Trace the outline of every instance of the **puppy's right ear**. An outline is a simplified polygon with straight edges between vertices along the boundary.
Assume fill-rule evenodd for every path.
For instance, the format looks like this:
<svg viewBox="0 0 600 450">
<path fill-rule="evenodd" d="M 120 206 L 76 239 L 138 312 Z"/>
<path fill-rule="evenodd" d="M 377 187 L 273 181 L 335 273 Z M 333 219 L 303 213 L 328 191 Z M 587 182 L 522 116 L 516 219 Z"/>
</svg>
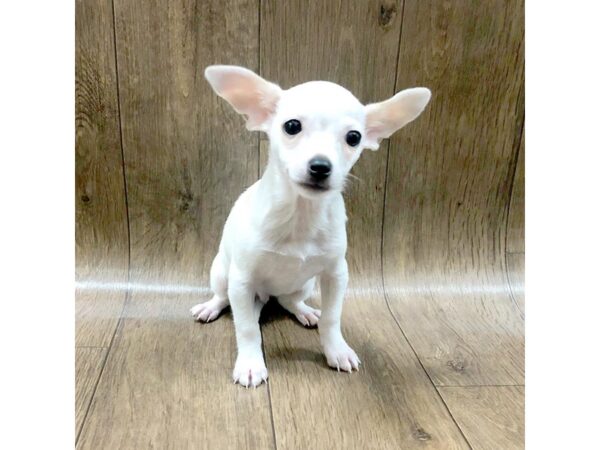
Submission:
<svg viewBox="0 0 600 450">
<path fill-rule="evenodd" d="M 420 87 L 403 90 L 389 99 L 378 103 L 370 104 L 365 107 L 366 111 L 366 138 L 364 144 L 365 148 L 369 148 L 373 150 L 377 150 L 382 139 L 390 137 L 393 133 L 418 117 L 423 111 L 427 105 L 431 97 L 431 93 L 429 89 Z"/>
<path fill-rule="evenodd" d="M 214 65 L 206 68 L 205 73 L 206 78 L 215 92 L 230 103 L 237 112 L 247 116 L 246 128 L 252 130 L 267 131 L 281 95 L 282 89 L 278 86 L 265 80 L 253 72 L 243 67 L 224 65 Z"/>
</svg>

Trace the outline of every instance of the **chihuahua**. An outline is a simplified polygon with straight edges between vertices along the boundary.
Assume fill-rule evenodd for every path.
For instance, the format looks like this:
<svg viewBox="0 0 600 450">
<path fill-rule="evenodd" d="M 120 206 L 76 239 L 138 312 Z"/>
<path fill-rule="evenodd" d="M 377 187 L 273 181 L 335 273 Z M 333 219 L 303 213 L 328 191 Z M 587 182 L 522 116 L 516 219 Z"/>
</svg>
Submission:
<svg viewBox="0 0 600 450">
<path fill-rule="evenodd" d="M 361 361 L 342 335 L 341 326 L 342 307 L 349 274 L 345 257 L 347 246 L 345 223 L 347 219 L 342 194 L 347 176 L 364 148 L 376 150 L 382 140 L 419 116 L 432 96 L 427 88 L 407 89 L 382 102 L 364 105 L 347 89 L 328 81 L 312 81 L 284 90 L 244 67 L 217 65 L 206 68 L 205 76 L 215 92 L 246 118 L 246 128 L 266 132 L 270 143 L 268 164 L 262 178 L 240 195 L 226 221 L 218 252 L 211 266 L 210 284 L 214 297 L 191 308 L 191 313 L 197 321 L 209 322 L 217 318 L 226 305 L 232 308 L 238 352 L 233 374 L 234 382 L 246 387 L 260 385 L 268 376 L 261 345 L 260 310 L 272 296 L 304 326 L 317 326 L 325 357 L 330 367 L 348 372 L 357 371 Z M 320 282 L 322 311 L 309 306 L 305 301 L 311 297 L 317 278 Z"/>
</svg>

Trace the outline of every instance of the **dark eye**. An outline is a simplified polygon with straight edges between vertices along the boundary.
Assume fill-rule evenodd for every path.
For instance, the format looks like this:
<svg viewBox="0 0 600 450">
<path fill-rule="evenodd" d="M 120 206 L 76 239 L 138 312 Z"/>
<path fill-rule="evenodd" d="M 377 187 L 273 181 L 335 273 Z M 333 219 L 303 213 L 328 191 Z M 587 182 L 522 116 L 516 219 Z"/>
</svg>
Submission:
<svg viewBox="0 0 600 450">
<path fill-rule="evenodd" d="M 346 134 L 346 140 L 347 144 L 353 147 L 357 146 L 360 142 L 361 138 L 361 134 L 358 131 L 352 130 Z"/>
<path fill-rule="evenodd" d="M 295 135 L 301 132 L 302 131 L 302 127 L 301 122 L 295 119 L 292 119 L 285 122 L 283 127 L 285 132 L 289 135 Z"/>
</svg>

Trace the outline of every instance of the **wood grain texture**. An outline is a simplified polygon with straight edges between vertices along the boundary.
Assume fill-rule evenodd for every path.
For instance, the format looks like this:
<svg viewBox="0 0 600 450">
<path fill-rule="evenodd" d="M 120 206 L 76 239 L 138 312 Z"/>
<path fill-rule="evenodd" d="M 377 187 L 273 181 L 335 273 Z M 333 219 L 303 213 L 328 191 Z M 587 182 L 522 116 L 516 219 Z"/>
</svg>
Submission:
<svg viewBox="0 0 600 450">
<path fill-rule="evenodd" d="M 234 201 L 244 189 L 256 180 L 258 172 L 258 136 L 245 130 L 243 119 L 213 93 L 203 76 L 205 66 L 224 62 L 241 65 L 258 70 L 258 4 L 254 1 L 203 2 L 190 0 L 173 2 L 159 1 L 150 8 L 142 1 L 119 1 L 115 2 L 116 14 L 117 51 L 120 75 L 121 115 L 131 230 L 131 278 L 137 283 L 153 283 L 194 284 L 206 277 L 218 244 L 223 224 Z"/>
<path fill-rule="evenodd" d="M 270 374 L 269 384 L 278 449 L 317 448 L 338 449 L 359 449 L 468 448 L 467 444 L 394 321 L 380 306 L 383 302 L 383 291 L 356 289 L 348 292 L 343 317 L 343 332 L 348 342 L 357 352 L 363 362 L 358 373 L 339 373 L 327 367 L 316 330 L 307 329 L 295 322 L 278 308 L 271 307 L 264 314 L 263 334 L 265 351 Z"/>
<path fill-rule="evenodd" d="M 384 144 L 379 152 L 365 151 L 353 172 L 360 179 L 352 183 L 345 196 L 349 219 L 348 224 L 349 246 L 348 259 L 351 276 L 351 289 L 347 296 L 343 320 L 345 337 L 364 361 L 361 371 L 355 375 L 337 374 L 326 367 L 316 330 L 306 330 L 285 316 L 264 319 L 263 338 L 266 357 L 270 373 L 270 388 L 277 445 L 280 449 L 306 448 L 316 445 L 328 449 L 391 448 L 466 448 L 466 444 L 388 310 L 385 303 L 380 271 L 381 229 L 387 148 Z M 379 2 L 267 2 L 262 3 L 261 32 L 261 71 L 265 77 L 279 81 L 284 88 L 313 78 L 338 82 L 353 92 L 365 103 L 393 96 L 402 3 L 389 3 L 383 8 Z M 366 61 L 371 70 L 357 72 L 353 69 Z M 278 39 L 283 31 L 296 39 Z M 373 52 L 372 42 L 377 42 L 378 50 Z"/>
<path fill-rule="evenodd" d="M 469 441 L 473 449 L 508 450 L 524 449 L 524 411 L 525 395 L 524 388 L 520 386 L 491 386 L 487 387 L 444 387 L 439 389 L 450 410 Z"/>
<path fill-rule="evenodd" d="M 347 88 L 364 103 L 383 100 L 393 95 L 401 21 L 402 1 L 353 1 L 331 0 L 316 2 L 306 2 L 297 0 L 283 2 L 263 0 L 261 7 L 261 75 L 269 79 L 276 80 L 284 89 L 306 81 L 322 79 L 338 83 Z M 380 264 L 381 227 L 387 151 L 387 145 L 382 145 L 378 152 L 365 151 L 352 171 L 357 178 L 350 182 L 345 196 L 348 219 L 348 263 L 362 272 L 355 281 L 370 283 L 378 276 Z M 293 36 L 293 39 L 282 39 L 281 36 Z"/>
<path fill-rule="evenodd" d="M 113 333 L 125 298 L 124 291 L 96 290 L 107 283 L 122 285 L 127 283 L 128 246 L 127 217 L 119 127 L 112 6 L 111 0 L 76 1 L 76 200 L 76 279 L 85 286 L 77 292 L 76 300 L 76 345 L 91 346 L 106 346 Z M 84 287 L 92 282 L 95 287 L 90 290 Z"/>
<path fill-rule="evenodd" d="M 509 253 L 507 256 L 507 265 L 509 285 L 513 298 L 522 314 L 525 314 L 525 253 Z"/>
<path fill-rule="evenodd" d="M 507 252 L 525 252 L 525 136 L 523 131 L 521 139 L 515 175 L 512 189 L 507 227 Z"/>
<path fill-rule="evenodd" d="M 391 139 L 386 194 L 383 252 L 385 285 L 391 308 L 432 379 L 438 385 L 523 384 L 524 375 L 523 322 L 510 296 L 505 273 L 505 243 L 506 217 L 512 180 L 511 162 L 515 160 L 523 117 L 522 92 L 523 76 L 523 5 L 522 1 L 476 3 L 464 1 L 449 3 L 423 1 L 406 3 L 398 69 L 398 89 L 422 84 L 431 88 L 434 96 L 423 116 Z"/>
<path fill-rule="evenodd" d="M 114 0 L 115 28 L 110 1 L 77 2 L 78 126 L 77 133 L 78 245 L 77 344 L 110 347 L 93 399 L 80 393 L 79 408 L 90 406 L 84 422 L 78 412 L 79 449 L 182 448 L 357 448 L 478 448 L 522 446 L 522 387 L 449 387 L 458 385 L 523 384 L 523 319 L 518 309 L 523 260 L 505 252 L 517 247 L 521 224 L 518 207 L 524 150 L 518 151 L 523 120 L 523 1 L 459 2 L 346 1 L 200 0 Z M 349 88 L 364 103 L 385 99 L 400 89 L 420 85 L 430 87 L 435 95 L 424 115 L 374 152 L 364 151 L 347 192 L 350 284 L 343 316 L 344 335 L 364 361 L 360 372 L 350 375 L 328 370 L 315 331 L 303 328 L 273 303 L 263 312 L 263 338 L 270 383 L 255 390 L 244 390 L 229 381 L 236 351 L 231 312 L 207 326 L 192 322 L 188 308 L 208 296 L 208 274 L 227 214 L 238 195 L 254 181 L 267 161 L 266 137 L 245 131 L 242 118 L 212 92 L 201 74 L 206 66 L 215 63 L 244 65 L 285 87 L 313 79 L 328 79 Z M 98 370 L 96 349 L 78 351 L 78 392 L 85 393 Z"/>
<path fill-rule="evenodd" d="M 233 385 L 230 378 L 235 356 L 235 341 L 231 316 L 227 314 L 216 322 L 202 326 L 189 318 L 190 295 L 162 292 L 133 294 L 121 328 L 119 329 L 78 443 L 78 449 L 135 449 L 140 448 L 191 449 L 216 449 L 221 448 L 266 449 L 273 448 L 273 437 L 267 389 L 246 390 Z"/>
<path fill-rule="evenodd" d="M 82 282 L 82 287 L 77 288 L 75 294 L 76 325 L 75 332 L 75 342 L 76 346 L 108 347 L 115 332 L 127 295 L 126 289 L 127 283 L 123 282 L 112 284 L 104 281 L 96 282 L 89 281 Z"/>
<path fill-rule="evenodd" d="M 75 371 L 75 433 L 78 434 L 80 430 L 95 389 L 105 358 L 107 350 L 106 348 L 92 347 L 86 347 L 84 348 L 76 348 Z"/>
<path fill-rule="evenodd" d="M 213 63 L 235 63 L 258 70 L 258 4 L 254 2 L 158 1 L 150 8 L 142 1 L 115 1 L 121 115 L 131 232 L 131 291 L 121 327 L 115 339 L 77 447 L 82 448 L 271 448 L 273 440 L 267 389 L 245 392 L 229 382 L 235 354 L 232 320 L 223 319 L 207 328 L 190 320 L 189 307 L 206 297 L 209 267 L 216 250 L 223 223 L 236 197 L 258 177 L 258 139 L 243 128 L 243 120 L 213 94 L 202 75 L 205 67 Z"/>
</svg>

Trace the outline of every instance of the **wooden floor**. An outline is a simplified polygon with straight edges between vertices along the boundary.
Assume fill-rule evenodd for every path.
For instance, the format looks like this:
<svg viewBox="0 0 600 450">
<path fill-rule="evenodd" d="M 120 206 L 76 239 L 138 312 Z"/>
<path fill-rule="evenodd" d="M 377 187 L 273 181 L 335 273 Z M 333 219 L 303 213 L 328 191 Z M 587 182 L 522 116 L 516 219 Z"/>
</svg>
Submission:
<svg viewBox="0 0 600 450">
<path fill-rule="evenodd" d="M 314 447 L 332 449 L 397 448 L 461 448 L 502 449 L 523 448 L 524 421 L 523 335 L 521 314 L 514 301 L 522 305 L 522 283 L 511 281 L 511 289 L 496 293 L 495 305 L 487 317 L 468 299 L 451 308 L 443 297 L 430 299 L 428 304 L 416 304 L 425 300 L 420 296 L 408 296 L 404 302 L 396 306 L 381 285 L 355 286 L 350 290 L 344 315 L 344 332 L 364 362 L 360 372 L 350 375 L 329 370 L 321 353 L 316 330 L 302 327 L 275 305 L 266 308 L 262 318 L 265 355 L 270 373 L 269 384 L 250 391 L 230 383 L 235 351 L 231 313 L 208 325 L 192 322 L 187 310 L 206 294 L 133 285 L 123 291 L 106 286 L 82 286 L 77 295 L 78 323 L 76 362 L 76 424 L 79 448 L 101 449 L 162 448 L 273 448 L 290 449 Z M 507 254 L 516 268 L 510 280 L 521 279 L 522 253 Z M 418 317 L 429 324 L 419 330 Z M 459 308 L 466 318 L 452 315 Z"/>
<path fill-rule="evenodd" d="M 76 295 L 76 432 L 78 449 L 299 449 L 524 448 L 524 272 L 523 1 L 475 2 L 326 0 L 322 2 L 254 0 L 156 0 L 150 9 L 143 0 L 78 0 L 76 10 L 76 193 L 77 290 Z M 210 324 L 194 323 L 187 310 L 208 296 L 208 270 L 227 214 L 237 196 L 261 174 L 269 147 L 261 136 L 244 131 L 243 120 L 214 95 L 200 74 L 207 64 L 231 63 L 247 66 L 286 87 L 315 77 L 340 82 L 365 102 L 385 99 L 402 88 L 421 85 L 431 88 L 434 98 L 423 115 L 375 151 L 362 154 L 347 194 L 350 283 L 343 316 L 344 334 L 364 362 L 359 373 L 345 374 L 327 369 L 315 329 L 304 329 L 274 304 L 264 309 L 261 326 L 270 382 L 254 390 L 232 385 L 231 374 L 236 351 L 231 313 Z"/>
</svg>

